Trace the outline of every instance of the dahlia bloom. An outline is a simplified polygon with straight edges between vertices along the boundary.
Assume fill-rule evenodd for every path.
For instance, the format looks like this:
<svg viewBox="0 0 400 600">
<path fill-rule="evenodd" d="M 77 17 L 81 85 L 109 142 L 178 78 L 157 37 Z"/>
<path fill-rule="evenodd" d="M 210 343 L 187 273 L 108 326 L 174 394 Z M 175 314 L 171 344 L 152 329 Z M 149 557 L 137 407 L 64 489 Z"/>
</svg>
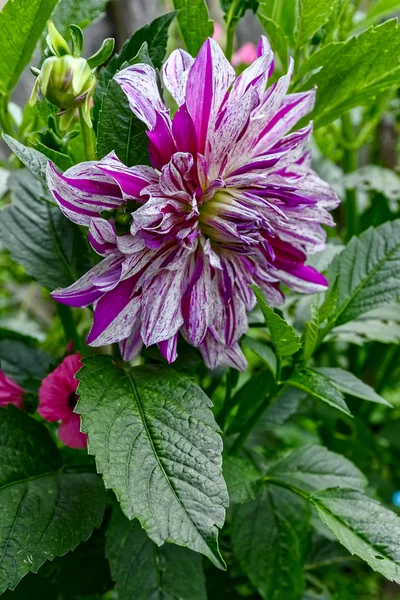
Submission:
<svg viewBox="0 0 400 600">
<path fill-rule="evenodd" d="M 23 408 L 23 398 L 24 390 L 16 383 L 11 379 L 6 376 L 2 370 L 0 370 L 0 406 L 6 407 L 9 404 L 13 404 L 19 408 Z"/>
<path fill-rule="evenodd" d="M 72 448 L 84 448 L 87 444 L 87 435 L 80 432 L 80 416 L 73 411 L 78 399 L 76 392 L 78 382 L 75 376 L 82 365 L 80 361 L 81 357 L 79 353 L 66 357 L 57 368 L 48 375 L 42 382 L 39 392 L 39 402 L 38 413 L 46 420 L 50 422 L 61 421 L 58 431 L 58 437 L 64 444 Z"/>
<path fill-rule="evenodd" d="M 94 321 L 87 343 L 96 346 L 119 342 L 123 357 L 126 361 L 138 354 L 142 346 L 156 344 L 170 363 L 176 359 L 178 334 L 200 351 L 208 367 L 227 366 L 246 369 L 246 361 L 238 342 L 248 328 L 246 312 L 254 308 L 256 301 L 249 284 L 260 286 L 273 306 L 282 302 L 281 283 L 299 292 L 318 292 L 326 288 L 326 278 L 305 263 L 308 254 L 322 250 L 325 244 L 325 233 L 321 225 L 334 225 L 327 211 L 337 207 L 338 199 L 333 190 L 312 171 L 310 154 L 307 148 L 312 129 L 311 124 L 292 133 L 293 126 L 314 107 L 315 91 L 287 94 L 294 66 L 291 62 L 289 73 L 267 88 L 267 83 L 274 70 L 274 56 L 265 37 L 258 46 L 258 59 L 238 77 L 216 42 L 208 38 L 195 60 L 183 50 L 174 50 L 162 69 L 163 82 L 177 103 L 178 109 L 173 118 L 161 99 L 155 70 L 147 64 L 130 65 L 114 77 L 128 97 L 132 112 L 147 125 L 151 166 L 127 167 L 112 153 L 98 162 L 82 163 L 61 174 L 50 164 L 47 173 L 48 185 L 64 214 L 76 223 L 88 226 L 90 243 L 103 260 L 69 288 L 56 290 L 52 295 L 58 301 L 78 308 L 94 303 Z M 118 236 L 116 225 L 121 215 L 131 221 L 129 231 Z M 100 218 L 109 210 L 109 219 Z"/>
</svg>

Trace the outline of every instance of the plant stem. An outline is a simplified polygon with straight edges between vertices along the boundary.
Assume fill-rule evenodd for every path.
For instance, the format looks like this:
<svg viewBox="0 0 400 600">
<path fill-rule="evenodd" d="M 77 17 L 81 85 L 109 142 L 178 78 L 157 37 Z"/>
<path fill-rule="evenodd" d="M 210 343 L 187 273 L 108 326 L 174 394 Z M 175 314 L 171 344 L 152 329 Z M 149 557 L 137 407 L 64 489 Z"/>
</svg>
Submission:
<svg viewBox="0 0 400 600">
<path fill-rule="evenodd" d="M 355 171 L 358 167 L 358 150 L 352 146 L 355 136 L 353 126 L 351 120 L 350 113 L 346 113 L 342 118 L 342 134 L 344 139 L 348 146 L 344 146 L 343 153 L 343 170 L 345 174 Z M 343 220 L 345 227 L 345 239 L 347 241 L 357 234 L 358 230 L 357 197 L 356 189 L 347 189 L 346 194 L 345 201 L 343 205 Z"/>
<path fill-rule="evenodd" d="M 82 344 L 81 339 L 77 331 L 75 321 L 70 307 L 59 303 L 57 303 L 57 308 L 58 312 L 64 331 L 67 343 L 72 340 L 74 344 L 74 351 L 82 351 Z"/>
<path fill-rule="evenodd" d="M 83 116 L 82 108 L 80 107 L 79 109 L 80 123 L 83 142 L 85 153 L 85 157 L 87 161 L 93 161 L 97 159 L 94 142 L 93 128 L 89 127 L 85 120 Z"/>
<path fill-rule="evenodd" d="M 9 95 L 3 95 L 0 99 L 0 118 L 1 126 L 4 132 L 9 135 L 14 136 L 15 134 L 13 125 L 13 121 L 8 109 L 9 99 Z"/>
<path fill-rule="evenodd" d="M 283 386 L 279 385 L 275 389 L 275 393 L 266 396 L 264 400 L 253 414 L 251 418 L 247 424 L 243 429 L 236 439 L 229 451 L 229 455 L 235 454 L 239 451 L 245 442 L 257 423 L 264 413 L 268 406 L 274 402 L 278 396 Z"/>
<path fill-rule="evenodd" d="M 226 46 L 225 53 L 226 57 L 230 63 L 232 57 L 233 51 L 233 47 L 235 28 L 231 27 L 227 29 L 227 33 Z"/>
</svg>

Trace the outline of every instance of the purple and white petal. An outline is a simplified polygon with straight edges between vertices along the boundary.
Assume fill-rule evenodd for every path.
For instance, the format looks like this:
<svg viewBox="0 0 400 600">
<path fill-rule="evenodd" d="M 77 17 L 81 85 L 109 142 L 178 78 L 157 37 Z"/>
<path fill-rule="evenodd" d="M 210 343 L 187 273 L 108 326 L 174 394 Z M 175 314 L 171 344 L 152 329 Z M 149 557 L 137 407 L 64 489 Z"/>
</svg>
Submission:
<svg viewBox="0 0 400 600">
<path fill-rule="evenodd" d="M 164 84 L 174 99 L 177 103 L 179 107 L 184 104 L 186 96 L 186 87 L 189 71 L 194 61 L 190 54 L 181 49 L 176 49 L 171 54 L 164 64 L 162 70 L 162 76 Z"/>
</svg>

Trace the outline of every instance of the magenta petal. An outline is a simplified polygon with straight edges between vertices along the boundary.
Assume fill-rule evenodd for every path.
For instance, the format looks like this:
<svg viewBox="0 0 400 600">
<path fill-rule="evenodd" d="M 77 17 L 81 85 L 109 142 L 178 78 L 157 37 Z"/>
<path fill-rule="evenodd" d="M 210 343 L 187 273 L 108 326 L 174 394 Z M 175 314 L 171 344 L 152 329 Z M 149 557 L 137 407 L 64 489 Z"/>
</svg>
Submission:
<svg viewBox="0 0 400 600">
<path fill-rule="evenodd" d="M 87 434 L 81 433 L 80 428 L 80 416 L 75 413 L 71 413 L 69 416 L 62 420 L 58 430 L 58 436 L 62 443 L 66 444 L 65 445 L 75 449 L 81 449 L 87 447 Z"/>
<path fill-rule="evenodd" d="M 157 112 L 155 125 L 153 129 L 147 133 L 150 142 L 149 145 L 149 150 L 151 162 L 155 168 L 160 169 L 169 162 L 170 158 L 176 151 L 176 146 L 172 134 L 170 122 L 166 122 L 165 118 L 161 114 Z"/>
<path fill-rule="evenodd" d="M 177 351 L 178 333 L 169 339 L 158 343 L 159 349 L 162 355 L 169 364 L 175 361 L 177 357 Z"/>
<path fill-rule="evenodd" d="M 142 191 L 148 186 L 157 182 L 157 177 L 153 168 L 148 166 L 143 166 L 127 167 L 120 161 L 114 153 L 110 153 L 98 163 L 98 168 L 114 180 L 120 188 L 125 199 L 134 199 L 138 202 L 143 202 L 141 195 Z"/>
</svg>

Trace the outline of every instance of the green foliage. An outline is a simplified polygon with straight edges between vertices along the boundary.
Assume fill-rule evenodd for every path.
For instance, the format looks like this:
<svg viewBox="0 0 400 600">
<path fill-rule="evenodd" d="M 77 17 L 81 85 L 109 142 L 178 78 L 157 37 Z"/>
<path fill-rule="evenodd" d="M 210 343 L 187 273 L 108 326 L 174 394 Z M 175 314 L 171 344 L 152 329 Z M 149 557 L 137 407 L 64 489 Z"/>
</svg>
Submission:
<svg viewBox="0 0 400 600">
<path fill-rule="evenodd" d="M 100 526 L 104 510 L 105 500 L 101 482 L 96 475 L 86 473 L 62 473 L 58 471 L 62 465 L 61 458 L 46 429 L 13 406 L 0 411 L 0 442 L 4 459 L 0 472 L 0 553 L 1 559 L 0 592 L 16 586 L 22 577 L 30 571 L 36 572 L 46 560 L 50 560 L 75 548 L 80 541 L 88 539 L 94 528 Z"/>
<path fill-rule="evenodd" d="M 7 95 L 15 86 L 23 70 L 28 63 L 45 26 L 58 0 L 9 0 L 0 13 L 0 91 Z"/>
<path fill-rule="evenodd" d="M 83 29 L 100 17 L 105 10 L 108 0 L 59 0 L 51 16 L 52 21 L 62 36 L 69 40 L 70 34 L 69 25 L 74 24 Z"/>
<path fill-rule="evenodd" d="M 52 357 L 40 348 L 30 347 L 20 340 L 6 339 L 0 341 L 0 359 L 1 369 L 10 377 L 21 385 L 26 390 L 32 388 L 37 389 L 41 381 L 46 375 L 53 361 Z"/>
<path fill-rule="evenodd" d="M 26 170 L 20 170 L 12 175 L 9 179 L 11 194 L 12 204 L 3 208 L 0 214 L 0 230 L 4 244 L 9 251 L 13 260 L 24 266 L 26 272 L 42 285 L 51 289 L 68 286 L 89 269 L 91 265 L 87 244 L 80 229 L 65 218 L 55 204 L 47 198 L 44 190 L 39 182 Z"/>
<path fill-rule="evenodd" d="M 234 551 L 248 577 L 264 600 L 297 600 L 301 595 L 304 584 L 302 569 L 308 545 L 310 511 L 306 502 L 289 491 L 269 484 L 258 495 L 256 499 L 236 508 L 233 515 L 232 534 Z"/>
<path fill-rule="evenodd" d="M 146 534 L 137 520 L 129 521 L 118 508 L 114 508 L 112 519 L 107 532 L 107 553 L 113 578 L 116 582 L 119 600 L 147 600 L 151 598 L 155 600 L 186 598 L 192 600 L 207 600 L 201 556 L 185 548 L 170 544 L 165 544 L 159 548 Z"/>
<path fill-rule="evenodd" d="M 235 504 L 242 504 L 254 499 L 261 488 L 262 484 L 262 473 L 249 459 L 242 457 L 227 456 L 224 460 L 223 470 L 229 493 L 230 503 Z"/>
<path fill-rule="evenodd" d="M 188 378 L 164 367 L 137 367 L 126 373 L 115 366 L 110 358 L 98 356 L 85 360 L 85 365 L 80 374 L 78 413 L 82 415 L 82 429 L 89 434 L 89 451 L 95 456 L 98 469 L 103 475 L 106 485 L 113 488 L 124 512 L 129 519 L 138 518 L 151 539 L 158 544 L 169 541 L 205 554 L 216 566 L 223 568 L 224 564 L 218 550 L 217 535 L 224 522 L 227 494 L 221 471 L 221 459 L 222 443 L 210 408 L 211 403 L 203 391 Z M 157 505 L 157 518 L 153 512 Z"/>
<path fill-rule="evenodd" d="M 336 0 L 297 0 L 298 20 L 297 18 L 296 38 L 295 43 L 298 48 L 303 47 L 321 27 L 327 23 L 336 3 Z"/>
<path fill-rule="evenodd" d="M 354 375 L 352 373 L 339 368 L 332 368 L 326 367 L 318 369 L 318 372 L 329 378 L 337 389 L 346 394 L 372 402 L 388 406 L 392 405 L 374 391 L 371 387 L 360 380 Z"/>
<path fill-rule="evenodd" d="M 28 148 L 7 134 L 3 133 L 3 138 L 11 150 L 42 184 L 46 187 L 46 170 L 48 162 L 48 158 L 38 151 L 32 148 Z"/>
<path fill-rule="evenodd" d="M 295 387 L 306 392 L 315 398 L 316 398 L 349 415 L 351 414 L 344 400 L 344 396 L 334 384 L 325 376 L 309 369 L 304 369 L 293 374 L 287 382 L 291 386 Z"/>
<path fill-rule="evenodd" d="M 283 68 L 286 69 L 288 65 L 289 55 L 289 40 L 281 26 L 263 13 L 260 9 L 257 14 L 258 18 L 268 37 L 274 50 L 279 57 Z"/>
<path fill-rule="evenodd" d="M 209 17 L 207 5 L 205 0 L 173 0 L 173 6 L 178 12 L 177 20 L 182 39 L 186 49 L 192 56 L 196 56 L 201 46 L 205 40 L 213 35 L 213 22 Z"/>
</svg>

